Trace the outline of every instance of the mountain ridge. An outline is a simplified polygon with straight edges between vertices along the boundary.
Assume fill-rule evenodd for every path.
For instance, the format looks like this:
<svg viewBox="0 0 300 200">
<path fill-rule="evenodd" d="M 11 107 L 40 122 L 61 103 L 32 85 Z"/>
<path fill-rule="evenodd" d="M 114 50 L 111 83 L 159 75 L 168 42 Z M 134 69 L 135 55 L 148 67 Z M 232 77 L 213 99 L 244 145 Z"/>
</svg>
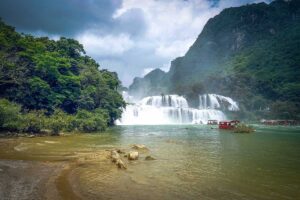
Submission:
<svg viewBox="0 0 300 200">
<path fill-rule="evenodd" d="M 183 57 L 178 57 L 172 61 L 170 71 L 161 77 L 161 81 L 154 86 L 151 86 L 151 92 L 145 88 L 137 95 L 144 96 L 165 93 L 175 93 L 187 96 L 191 104 L 197 105 L 197 96 L 202 93 L 207 92 L 209 93 L 214 92 L 224 95 L 233 97 L 244 105 L 245 110 L 267 110 L 275 103 L 284 104 L 286 108 L 292 102 L 294 110 L 300 100 L 298 95 L 300 88 L 300 84 L 296 77 L 299 75 L 299 56 L 300 52 L 299 47 L 300 23 L 300 2 L 296 0 L 287 1 L 281 0 L 275 0 L 269 4 L 263 3 L 252 4 L 234 8 L 228 8 L 223 10 L 220 14 L 209 20 L 194 43 Z M 135 91 L 144 85 L 140 83 L 151 82 L 152 75 L 149 73 L 146 79 L 141 78 L 138 82 L 134 82 L 128 89 L 131 94 L 136 95 Z M 259 99 L 263 102 L 261 106 L 253 106 L 257 103 L 255 99 Z"/>
</svg>

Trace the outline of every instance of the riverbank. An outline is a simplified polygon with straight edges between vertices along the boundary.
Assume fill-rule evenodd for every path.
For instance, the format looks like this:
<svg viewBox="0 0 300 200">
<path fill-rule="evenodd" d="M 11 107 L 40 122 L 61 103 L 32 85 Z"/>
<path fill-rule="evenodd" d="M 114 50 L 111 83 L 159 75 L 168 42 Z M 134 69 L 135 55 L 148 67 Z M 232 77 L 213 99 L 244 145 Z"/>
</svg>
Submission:
<svg viewBox="0 0 300 200">
<path fill-rule="evenodd" d="M 72 162 L 58 162 L 40 161 L 18 160 L 0 160 L 0 194 L 1 198 L 6 199 L 46 199 L 50 200 L 54 199 L 58 200 L 62 199 L 70 199 L 74 200 L 79 199 L 84 199 L 78 191 L 80 190 L 75 190 L 77 184 L 71 181 L 75 177 L 72 174 L 73 170 L 79 166 L 88 163 L 80 163 L 80 161 Z M 103 154 L 103 158 L 107 158 Z"/>
</svg>

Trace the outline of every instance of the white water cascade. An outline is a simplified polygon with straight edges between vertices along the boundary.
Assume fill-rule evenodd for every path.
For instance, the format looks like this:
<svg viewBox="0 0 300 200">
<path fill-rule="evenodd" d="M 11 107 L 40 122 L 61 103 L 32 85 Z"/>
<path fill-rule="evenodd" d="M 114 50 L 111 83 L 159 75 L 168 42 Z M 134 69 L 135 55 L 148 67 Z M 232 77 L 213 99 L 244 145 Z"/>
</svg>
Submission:
<svg viewBox="0 0 300 200">
<path fill-rule="evenodd" d="M 199 109 L 189 108 L 187 100 L 183 96 L 173 95 L 152 96 L 143 98 L 143 99 L 134 103 L 133 98 L 123 91 L 123 95 L 129 104 L 123 112 L 121 119 L 117 121 L 117 125 L 147 125 L 170 124 L 200 124 L 207 123 L 207 121 L 211 119 L 220 121 L 221 120 L 225 120 L 226 116 L 220 109 L 224 108 L 231 111 L 235 111 L 239 109 L 237 103 L 230 98 L 214 94 L 210 94 L 200 95 L 200 102 Z"/>
<path fill-rule="evenodd" d="M 233 111 L 238 111 L 239 109 L 237 102 L 236 102 L 229 97 L 221 96 L 223 95 L 211 94 L 205 94 L 199 96 L 199 109 L 219 109 Z"/>
</svg>

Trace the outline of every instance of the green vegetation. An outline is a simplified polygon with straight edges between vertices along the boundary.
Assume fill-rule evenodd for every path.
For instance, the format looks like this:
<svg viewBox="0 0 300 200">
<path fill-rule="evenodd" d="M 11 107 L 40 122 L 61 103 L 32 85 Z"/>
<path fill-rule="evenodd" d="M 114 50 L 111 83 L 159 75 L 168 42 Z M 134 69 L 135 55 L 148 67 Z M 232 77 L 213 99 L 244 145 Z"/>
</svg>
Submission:
<svg viewBox="0 0 300 200">
<path fill-rule="evenodd" d="M 251 133 L 255 131 L 253 127 L 243 124 L 238 124 L 234 129 L 234 133 Z"/>
<path fill-rule="evenodd" d="M 113 125 L 115 120 L 121 117 L 122 107 L 126 107 L 122 96 L 118 93 L 118 89 L 121 85 L 116 73 L 105 70 L 99 70 L 99 65 L 91 58 L 86 56 L 82 45 L 75 40 L 61 37 L 58 41 L 51 40 L 45 37 L 37 38 L 29 35 L 19 34 L 11 27 L 0 21 L 0 111 L 0 130 L 20 131 L 37 133 L 44 129 L 51 129 L 53 133 L 57 134 L 60 130 L 76 130 L 84 132 L 99 131 L 105 130 L 107 126 Z"/>
<path fill-rule="evenodd" d="M 100 109 L 96 109 L 93 111 L 89 111 L 82 109 L 78 110 L 76 114 L 69 114 L 57 108 L 51 115 L 44 114 L 47 113 L 43 110 L 21 111 L 21 106 L 18 104 L 9 101 L 5 99 L 0 99 L 0 126 L 2 131 L 10 131 L 32 133 L 46 133 L 50 132 L 55 135 L 59 134 L 61 131 L 70 132 L 89 132 L 102 131 L 106 129 L 108 122 L 109 117 L 107 111 Z"/>
<path fill-rule="evenodd" d="M 215 93 L 231 97 L 240 103 L 241 110 L 238 114 L 237 118 L 255 120 L 259 118 L 280 119 L 300 119 L 300 53 L 300 2 L 296 0 L 287 1 L 281 0 L 276 0 L 269 4 L 261 3 L 248 5 L 236 8 L 229 8 L 224 10 L 218 15 L 208 21 L 200 35 L 184 57 L 180 57 L 172 61 L 170 71 L 160 78 L 160 82 L 155 83 L 161 87 L 151 88 L 151 93 L 157 90 L 157 94 L 164 93 L 175 93 L 187 96 L 190 105 L 198 106 L 198 95 L 205 93 Z M 134 93 L 146 80 L 145 78 L 135 82 L 129 87 L 130 93 Z M 147 80 L 155 79 L 150 72 L 147 76 Z"/>
</svg>

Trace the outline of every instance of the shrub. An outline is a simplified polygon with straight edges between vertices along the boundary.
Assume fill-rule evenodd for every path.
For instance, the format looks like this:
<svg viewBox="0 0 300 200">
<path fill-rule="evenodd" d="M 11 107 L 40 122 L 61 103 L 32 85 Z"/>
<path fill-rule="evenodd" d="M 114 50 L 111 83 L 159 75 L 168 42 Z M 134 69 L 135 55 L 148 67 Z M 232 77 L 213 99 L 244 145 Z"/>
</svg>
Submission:
<svg viewBox="0 0 300 200">
<path fill-rule="evenodd" d="M 93 112 L 85 110 L 79 110 L 76 115 L 72 115 L 65 112 L 59 109 L 54 110 L 53 114 L 49 116 L 45 115 L 46 110 L 32 110 L 28 112 L 21 112 L 21 106 L 15 103 L 13 103 L 5 99 L 0 99 L 0 130 L 7 131 L 19 131 L 31 133 L 40 133 L 44 129 L 50 129 L 53 134 L 59 134 L 61 130 L 70 131 L 77 130 L 81 132 L 87 132 L 104 131 L 108 125 L 109 121 L 109 115 L 107 111 L 102 109 L 95 109 Z"/>
<path fill-rule="evenodd" d="M 31 111 L 22 115 L 22 128 L 24 132 L 34 133 L 38 133 L 41 132 L 41 128 L 42 130 L 45 126 L 46 122 L 46 117 L 43 110 L 38 110 L 40 111 Z"/>
<path fill-rule="evenodd" d="M 234 129 L 234 133 L 250 133 L 255 131 L 253 127 L 243 124 L 238 124 Z"/>
<path fill-rule="evenodd" d="M 72 131 L 71 125 L 70 125 L 73 120 L 73 115 L 69 115 L 61 110 L 60 109 L 56 109 L 53 114 L 47 118 L 46 123 L 46 127 L 50 129 L 53 134 L 59 134 L 61 130 Z"/>
<path fill-rule="evenodd" d="M 7 101 L 9 100 L 4 99 L 0 99 L 0 130 L 4 130 L 17 131 L 21 129 L 22 123 L 20 112 L 21 108 L 20 105 Z"/>
<path fill-rule="evenodd" d="M 85 110 L 79 110 L 76 115 L 76 117 L 72 124 L 76 128 L 80 131 L 87 132 L 89 132 L 102 131 L 106 129 L 108 122 L 108 113 L 100 109 L 96 109 L 94 112 L 90 112 Z"/>
</svg>

